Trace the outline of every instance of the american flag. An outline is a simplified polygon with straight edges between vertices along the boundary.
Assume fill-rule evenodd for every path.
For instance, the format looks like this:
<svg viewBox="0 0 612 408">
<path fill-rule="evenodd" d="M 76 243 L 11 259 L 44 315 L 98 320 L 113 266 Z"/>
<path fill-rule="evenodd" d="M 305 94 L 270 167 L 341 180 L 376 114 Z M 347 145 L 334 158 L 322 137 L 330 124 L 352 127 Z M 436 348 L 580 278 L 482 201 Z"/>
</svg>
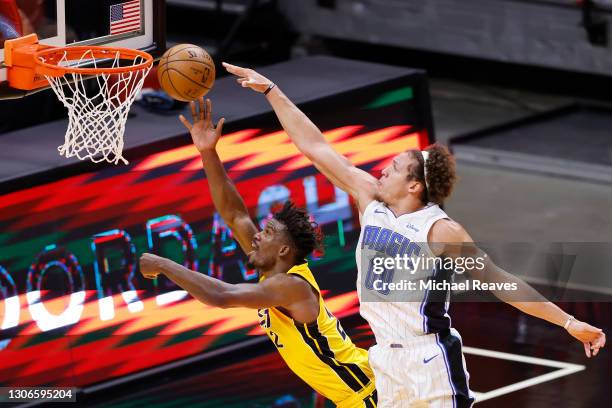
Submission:
<svg viewBox="0 0 612 408">
<path fill-rule="evenodd" d="M 132 0 L 130 1 L 121 3 L 110 6 L 110 34 L 112 35 L 136 31 L 140 30 L 141 26 L 140 0 Z"/>
</svg>

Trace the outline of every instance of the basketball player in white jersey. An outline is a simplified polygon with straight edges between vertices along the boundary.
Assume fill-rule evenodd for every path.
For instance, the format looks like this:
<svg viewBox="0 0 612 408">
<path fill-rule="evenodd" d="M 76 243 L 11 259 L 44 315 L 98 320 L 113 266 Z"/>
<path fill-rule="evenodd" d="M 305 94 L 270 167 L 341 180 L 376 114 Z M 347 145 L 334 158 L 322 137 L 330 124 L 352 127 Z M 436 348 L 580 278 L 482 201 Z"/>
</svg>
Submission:
<svg viewBox="0 0 612 408">
<path fill-rule="evenodd" d="M 358 269 L 358 291 L 361 303 L 360 312 L 370 325 L 376 338 L 376 345 L 370 349 L 370 363 L 375 375 L 380 407 L 399 407 L 426 406 L 444 408 L 470 407 L 474 401 L 468 381 L 459 333 L 452 328 L 448 310 L 447 294 L 424 292 L 422 300 L 415 302 L 384 302 L 384 289 L 367 286 L 372 274 L 361 265 L 368 265 L 369 259 L 361 259 L 363 254 L 423 256 L 456 259 L 466 248 L 476 254 L 471 237 L 461 225 L 451 219 L 439 206 L 450 194 L 456 177 L 454 162 L 447 149 L 438 145 L 431 146 L 424 152 L 412 150 L 398 154 L 378 179 L 354 166 L 327 143 L 319 129 L 268 79 L 254 71 L 224 63 L 225 69 L 238 77 L 239 84 L 265 94 L 285 130 L 297 146 L 331 182 L 351 195 L 359 208 L 362 229 L 356 254 Z M 563 327 L 569 334 L 583 343 L 587 357 L 596 355 L 605 344 L 605 334 L 599 329 L 574 318 L 550 302 L 520 302 L 510 299 L 503 292 L 493 292 L 496 296 L 524 312 Z M 487 257 L 480 279 L 514 283 L 526 299 L 543 299 L 535 290 L 498 267 Z M 440 268 L 418 271 L 427 274 L 428 279 L 449 279 L 449 274 Z"/>
</svg>

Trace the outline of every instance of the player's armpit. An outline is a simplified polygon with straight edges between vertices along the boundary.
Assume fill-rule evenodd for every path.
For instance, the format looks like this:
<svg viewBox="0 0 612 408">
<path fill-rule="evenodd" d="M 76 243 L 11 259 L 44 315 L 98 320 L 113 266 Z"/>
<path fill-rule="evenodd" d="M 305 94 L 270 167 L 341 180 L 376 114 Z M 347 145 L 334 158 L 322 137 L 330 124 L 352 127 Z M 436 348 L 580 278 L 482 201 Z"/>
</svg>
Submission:
<svg viewBox="0 0 612 408">
<path fill-rule="evenodd" d="M 281 273 L 256 284 L 238 284 L 232 285 L 222 294 L 220 307 L 224 308 L 235 307 L 259 308 L 274 307 L 288 307 L 295 303 L 308 299 L 311 294 L 311 289 L 307 282 L 297 277 Z"/>
</svg>

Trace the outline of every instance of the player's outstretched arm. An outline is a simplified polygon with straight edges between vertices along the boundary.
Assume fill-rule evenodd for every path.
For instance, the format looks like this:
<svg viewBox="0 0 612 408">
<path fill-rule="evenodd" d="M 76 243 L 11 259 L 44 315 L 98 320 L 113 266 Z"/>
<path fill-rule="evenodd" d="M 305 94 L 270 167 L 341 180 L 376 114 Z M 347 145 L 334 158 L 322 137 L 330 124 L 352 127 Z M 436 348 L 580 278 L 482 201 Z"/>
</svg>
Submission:
<svg viewBox="0 0 612 408">
<path fill-rule="evenodd" d="M 257 284 L 230 284 L 189 269 L 168 259 L 144 252 L 140 259 L 140 270 L 144 277 L 151 279 L 157 278 L 159 274 L 163 274 L 198 300 L 208 305 L 223 308 L 237 307 L 258 308 L 274 307 L 279 306 L 288 308 L 292 305 L 308 299 L 313 294 L 308 284 L 300 278 L 285 274 L 277 274 Z"/>
<path fill-rule="evenodd" d="M 228 176 L 216 151 L 216 145 L 221 135 L 224 122 L 224 118 L 220 119 L 216 127 L 212 124 L 212 104 L 208 98 L 205 103 L 202 97 L 196 102 L 190 102 L 193 123 L 189 122 L 182 114 L 179 119 L 189 131 L 195 146 L 200 153 L 205 172 L 208 180 L 209 188 L 215 207 L 226 223 L 232 230 L 242 249 L 247 253 L 252 250 L 252 242 L 254 235 L 259 231 L 250 217 L 245 204 L 232 181 Z"/>
<path fill-rule="evenodd" d="M 223 63 L 224 67 L 231 73 L 238 77 L 237 81 L 241 86 L 250 88 L 260 93 L 265 93 L 280 122 L 284 129 L 300 151 L 306 155 L 313 163 L 332 183 L 353 196 L 362 211 L 376 195 L 376 179 L 368 173 L 357 168 L 345 157 L 334 150 L 314 123 L 276 86 L 270 80 L 251 69 L 242 68 L 231 64 Z"/>
<path fill-rule="evenodd" d="M 477 247 L 471 237 L 460 224 L 450 220 L 441 220 L 436 222 L 430 231 L 428 240 L 434 254 L 450 258 L 469 257 L 475 260 L 479 258 L 484 260 L 481 267 L 475 267 L 468 271 L 472 278 L 489 283 L 507 283 L 517 288 L 511 294 L 507 291 L 491 290 L 496 297 L 525 313 L 565 328 L 569 334 L 582 343 L 587 357 L 596 356 L 601 348 L 605 346 L 606 338 L 605 333 L 600 329 L 576 319 L 548 300 L 527 283 L 496 265 L 482 250 Z M 517 299 L 529 299 L 529 301 L 521 301 Z"/>
</svg>

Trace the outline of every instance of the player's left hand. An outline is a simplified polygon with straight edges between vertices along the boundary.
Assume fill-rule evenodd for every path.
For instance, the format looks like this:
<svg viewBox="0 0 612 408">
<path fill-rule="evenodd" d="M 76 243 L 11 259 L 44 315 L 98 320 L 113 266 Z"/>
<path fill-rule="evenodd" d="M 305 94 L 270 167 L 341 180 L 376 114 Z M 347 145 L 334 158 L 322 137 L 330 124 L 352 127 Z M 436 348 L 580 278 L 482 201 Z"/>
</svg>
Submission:
<svg viewBox="0 0 612 408">
<path fill-rule="evenodd" d="M 605 333 L 600 329 L 578 320 L 571 321 L 567 330 L 569 334 L 583 343 L 586 356 L 589 357 L 597 355 L 600 349 L 604 347 L 606 340 Z"/>
<path fill-rule="evenodd" d="M 221 136 L 225 118 L 221 118 L 215 128 L 212 118 L 212 104 L 209 98 L 205 102 L 202 96 L 196 101 L 191 101 L 190 106 L 192 115 L 193 123 L 189 122 L 183 115 L 178 116 L 180 120 L 190 133 L 194 144 L 197 149 L 201 153 L 207 150 L 214 150 L 218 141 Z"/>
<path fill-rule="evenodd" d="M 140 271 L 143 276 L 148 279 L 156 279 L 161 272 L 159 265 L 160 257 L 156 255 L 148 253 L 143 253 L 140 259 Z"/>
</svg>

